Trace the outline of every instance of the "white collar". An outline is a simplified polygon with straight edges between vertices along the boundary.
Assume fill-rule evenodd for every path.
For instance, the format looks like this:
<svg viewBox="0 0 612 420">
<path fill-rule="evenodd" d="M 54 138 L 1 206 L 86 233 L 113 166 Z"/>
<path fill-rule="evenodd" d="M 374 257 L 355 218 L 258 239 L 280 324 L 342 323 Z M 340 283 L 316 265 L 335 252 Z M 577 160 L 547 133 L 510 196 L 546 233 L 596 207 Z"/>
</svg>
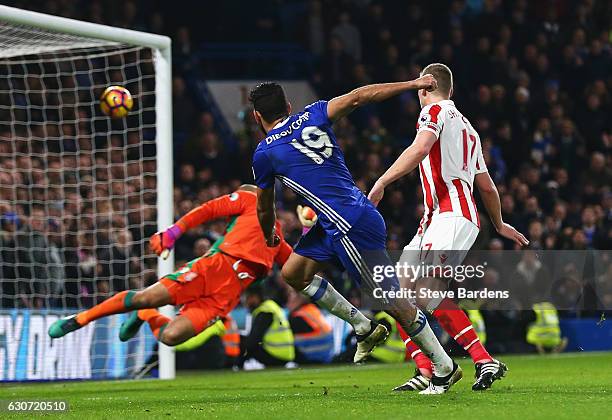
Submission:
<svg viewBox="0 0 612 420">
<path fill-rule="evenodd" d="M 290 116 L 287 117 L 287 118 L 280 122 L 276 124 L 273 128 L 274 129 L 276 129 L 282 126 L 289 120 Z"/>
</svg>

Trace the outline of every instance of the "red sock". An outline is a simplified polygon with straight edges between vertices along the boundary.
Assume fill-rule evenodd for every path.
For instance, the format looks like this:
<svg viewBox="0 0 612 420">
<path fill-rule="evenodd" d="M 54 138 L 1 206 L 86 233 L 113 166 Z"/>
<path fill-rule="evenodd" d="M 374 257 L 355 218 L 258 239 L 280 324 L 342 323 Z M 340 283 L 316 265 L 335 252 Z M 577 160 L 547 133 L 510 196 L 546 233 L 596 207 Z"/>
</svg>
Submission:
<svg viewBox="0 0 612 420">
<path fill-rule="evenodd" d="M 468 352 L 475 363 L 479 363 L 493 360 L 480 341 L 473 327 L 471 322 L 463 310 L 458 307 L 451 299 L 445 299 L 433 313 L 439 324 L 452 338 Z"/>
<path fill-rule="evenodd" d="M 102 317 L 114 314 L 131 311 L 131 302 L 133 297 L 136 292 L 134 291 L 123 291 L 109 298 L 97 305 L 76 315 L 76 319 L 77 323 L 82 326 Z"/>
<path fill-rule="evenodd" d="M 414 361 L 418 369 L 426 376 L 431 377 L 433 370 L 432 362 L 431 361 L 410 338 L 407 334 L 399 324 L 396 324 L 401 337 L 405 344 L 408 352 Z"/>
<path fill-rule="evenodd" d="M 170 318 L 162 314 L 156 309 L 142 309 L 137 312 L 138 317 L 148 323 L 154 335 L 158 340 L 163 330 L 167 325 L 170 321 Z"/>
</svg>

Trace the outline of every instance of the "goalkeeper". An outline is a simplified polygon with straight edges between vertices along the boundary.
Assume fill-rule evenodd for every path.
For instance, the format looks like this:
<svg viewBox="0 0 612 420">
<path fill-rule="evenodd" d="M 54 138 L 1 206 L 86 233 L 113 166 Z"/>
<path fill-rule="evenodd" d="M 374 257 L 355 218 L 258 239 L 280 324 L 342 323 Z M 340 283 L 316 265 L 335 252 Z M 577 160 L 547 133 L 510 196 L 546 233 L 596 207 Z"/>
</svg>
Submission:
<svg viewBox="0 0 612 420">
<path fill-rule="evenodd" d="M 267 275 L 275 263 L 282 265 L 293 250 L 281 236 L 278 246 L 267 247 L 257 217 L 255 187 L 251 185 L 243 185 L 235 192 L 209 201 L 189 212 L 169 228 L 152 236 L 150 243 L 151 249 L 158 255 L 167 250 L 171 250 L 179 237 L 188 230 L 211 220 L 225 217 L 230 218 L 224 235 L 216 241 L 206 254 L 190 262 L 174 273 L 164 277 L 155 284 L 141 291 L 124 291 L 87 310 L 57 321 L 50 326 L 48 333 L 53 338 L 58 338 L 78 329 L 99 318 L 113 314 L 134 311 L 122 325 L 119 336 L 122 341 L 127 341 L 136 334 L 143 323 L 147 322 L 156 338 L 168 346 L 175 346 L 198 334 L 227 314 L 238 304 L 241 293 L 254 281 Z M 168 304 L 181 305 L 179 315 L 172 320 L 155 309 Z M 281 235 L 280 223 L 276 220 L 276 232 Z"/>
</svg>

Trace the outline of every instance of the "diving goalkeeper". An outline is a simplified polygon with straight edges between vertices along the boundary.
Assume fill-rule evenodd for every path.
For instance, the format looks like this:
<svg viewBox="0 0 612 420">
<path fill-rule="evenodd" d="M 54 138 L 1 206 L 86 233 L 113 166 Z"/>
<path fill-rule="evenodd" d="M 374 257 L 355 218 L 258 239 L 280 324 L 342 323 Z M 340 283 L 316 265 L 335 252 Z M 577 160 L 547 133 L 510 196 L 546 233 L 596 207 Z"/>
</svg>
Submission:
<svg viewBox="0 0 612 420">
<path fill-rule="evenodd" d="M 181 235 L 190 229 L 214 219 L 225 218 L 229 219 L 224 235 L 216 241 L 207 253 L 191 261 L 174 273 L 166 276 L 153 285 L 141 291 L 124 291 L 87 310 L 59 320 L 51 325 L 48 332 L 52 338 L 58 338 L 78 329 L 99 318 L 114 314 L 134 311 L 121 326 L 119 336 L 122 341 L 127 341 L 135 335 L 143 323 L 147 322 L 158 341 L 170 346 L 175 346 L 198 334 L 227 314 L 239 303 L 241 293 L 254 281 L 267 275 L 275 263 L 282 266 L 292 251 L 291 247 L 282 237 L 280 223 L 276 220 L 276 228 L 281 240 L 276 247 L 267 247 L 257 217 L 255 187 L 251 185 L 243 185 L 235 192 L 209 201 L 192 210 L 167 229 L 152 236 L 150 240 L 150 247 L 158 255 L 167 250 L 171 250 Z M 178 317 L 172 319 L 160 313 L 156 308 L 169 304 L 181 306 Z"/>
</svg>

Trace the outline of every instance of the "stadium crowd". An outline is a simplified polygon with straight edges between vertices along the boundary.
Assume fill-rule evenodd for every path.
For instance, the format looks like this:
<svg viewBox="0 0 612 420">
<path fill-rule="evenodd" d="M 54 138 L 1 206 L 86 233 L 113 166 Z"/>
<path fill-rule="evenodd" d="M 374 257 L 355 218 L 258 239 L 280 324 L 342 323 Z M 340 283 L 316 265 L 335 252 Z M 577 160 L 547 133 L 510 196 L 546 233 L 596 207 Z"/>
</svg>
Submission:
<svg viewBox="0 0 612 420">
<path fill-rule="evenodd" d="M 285 41 L 299 44 L 309 53 L 314 67 L 309 80 L 320 97 L 327 99 L 364 84 L 416 78 L 424 64 L 439 61 L 451 66 L 455 79 L 454 100 L 480 133 L 487 165 L 499 189 L 505 220 L 526 233 L 534 250 L 610 249 L 612 245 L 612 120 L 612 5 L 604 0 L 563 1 L 437 0 L 426 2 L 380 1 L 302 1 L 250 2 L 250 20 L 239 26 L 216 25 L 183 25 L 161 8 L 144 14 L 140 2 L 125 0 L 120 3 L 111 1 L 72 2 L 68 1 L 13 2 L 15 6 L 124 27 L 173 35 L 174 67 L 173 93 L 175 137 L 182 140 L 175 145 L 175 214 L 177 218 L 206 200 L 232 191 L 242 183 L 253 182 L 250 162 L 253 149 L 262 136 L 249 112 L 245 112 L 244 127 L 232 140 L 224 136 L 210 109 L 204 108 L 186 82 L 190 79 L 216 76 L 214 66 L 189 59 L 204 38 L 264 42 Z M 410 92 L 376 106 L 369 106 L 336 123 L 336 135 L 359 187 L 365 192 L 413 138 L 420 108 L 416 95 Z M 89 292 L 104 297 L 109 293 L 154 280 L 153 259 L 143 265 L 144 241 L 124 226 L 154 220 L 154 208 L 148 203 L 134 203 L 134 220 L 115 225 L 110 239 L 104 230 L 78 232 L 78 239 L 88 246 L 76 246 L 80 281 L 91 278 Z M 49 249 L 33 266 L 61 260 L 49 281 L 60 296 L 63 273 L 68 279 L 69 255 L 59 256 L 68 239 L 52 229 L 56 215 L 43 214 L 47 206 L 33 206 L 20 212 L 11 207 L 10 197 L 2 197 L 2 249 L 21 234 L 38 247 Z M 401 249 L 413 235 L 423 210 L 421 189 L 416 171 L 388 190 L 380 208 L 389 228 L 388 249 Z M 187 233 L 178 243 L 175 256 L 178 264 L 201 254 L 223 233 L 224 224 L 221 220 Z M 290 243 L 298 241 L 302 228 L 295 214 L 296 197 L 285 188 L 279 198 L 279 215 Z M 54 174 L 65 169 L 52 161 L 47 172 L 38 171 L 38 160 L 22 156 L 12 164 L 41 179 L 41 185 L 58 184 Z M 480 249 L 512 249 L 512 244 L 499 238 L 482 213 L 483 226 L 476 247 Z M 78 218 L 83 215 L 69 207 L 87 198 L 82 189 L 65 202 L 64 213 Z M 524 263 L 518 271 L 532 279 L 542 267 Z M 112 243 L 111 256 L 101 257 L 95 250 L 98 243 Z M 108 281 L 108 266 L 98 261 L 115 261 L 123 265 L 114 269 L 113 281 Z M 3 302 L 2 306 L 46 306 L 44 302 Z M 23 189 L 16 193 L 26 196 L 33 181 L 22 180 Z M 235 2 L 210 7 L 212 16 Z M 105 160 L 79 164 L 99 168 L 109 162 Z M 10 139 L 3 138 L 0 147 L 5 157 Z M 3 184 L 20 184 L 17 180 L 0 178 Z M 602 284 L 610 286 L 612 279 L 603 277 Z M 89 303 L 63 301 L 64 305 Z M 5 158 L 1 164 L 3 169 L 10 165 Z M 135 275 L 144 271 L 146 279 Z"/>
<path fill-rule="evenodd" d="M 612 244 L 611 139 L 612 86 L 611 8 L 603 2 L 543 2 L 539 3 L 488 1 L 438 1 L 429 8 L 414 2 L 337 2 L 311 1 L 306 3 L 306 15 L 287 20 L 288 10 L 257 10 L 249 27 L 255 41 L 269 41 L 278 37 L 300 43 L 314 56 L 314 71 L 309 78 L 321 98 L 331 98 L 363 84 L 416 78 L 422 66 L 438 60 L 451 66 L 455 76 L 455 101 L 479 131 L 487 164 L 501 194 L 504 219 L 528 235 L 533 250 L 568 250 L 609 249 Z M 337 123 L 335 131 L 350 169 L 361 189 L 365 192 L 412 139 L 420 108 L 415 94 L 408 93 L 376 106 L 370 106 Z M 238 136 L 238 148 L 223 144 L 210 113 L 203 111 L 190 137 L 178 171 L 180 193 L 179 214 L 194 205 L 190 198 L 207 190 L 213 195 L 227 183 L 250 182 L 249 162 L 254 141 L 263 137 L 249 112 L 245 112 L 244 129 Z M 390 250 L 400 249 L 412 238 L 422 213 L 422 193 L 417 172 L 391 187 L 380 207 L 388 225 Z M 279 202 L 281 214 L 291 241 L 299 238 L 300 227 L 293 212 L 297 203 L 294 195 L 285 189 Z M 513 249 L 513 244 L 498 237 L 484 216 L 483 224 L 476 248 L 484 250 Z M 528 283 L 546 268 L 525 258 L 517 270 L 517 276 Z M 178 51 L 190 51 L 196 32 L 181 27 Z M 194 62 L 177 59 L 179 68 L 190 68 Z M 182 104 L 188 102 L 184 88 L 176 99 Z M 604 276 L 603 291 L 610 280 Z M 186 259 L 191 254 L 176 254 Z"/>
</svg>

